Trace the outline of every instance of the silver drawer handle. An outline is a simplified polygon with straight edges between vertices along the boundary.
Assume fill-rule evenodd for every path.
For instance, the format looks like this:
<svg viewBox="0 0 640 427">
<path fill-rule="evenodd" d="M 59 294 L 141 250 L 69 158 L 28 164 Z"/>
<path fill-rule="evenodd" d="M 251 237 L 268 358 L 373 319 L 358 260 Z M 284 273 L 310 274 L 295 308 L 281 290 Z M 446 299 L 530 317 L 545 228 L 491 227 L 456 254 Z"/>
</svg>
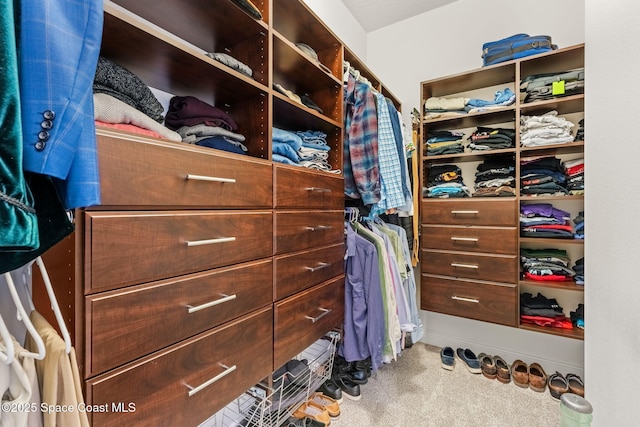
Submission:
<svg viewBox="0 0 640 427">
<path fill-rule="evenodd" d="M 307 191 L 329 193 L 333 190 L 327 188 L 311 187 L 307 187 L 306 189 Z"/>
<path fill-rule="evenodd" d="M 223 297 L 213 301 L 197 306 L 187 305 L 188 311 L 189 314 L 208 308 L 222 303 L 236 299 L 237 295 L 236 294 L 230 295 L 222 294 Z"/>
<path fill-rule="evenodd" d="M 230 367 L 226 366 L 227 365 L 220 364 L 221 367 L 225 369 L 224 371 L 219 374 L 196 387 L 193 387 L 187 384 L 184 385 L 189 389 L 188 396 L 190 397 L 219 380 L 225 376 L 236 370 L 237 366 L 238 365 L 234 365 Z"/>
<path fill-rule="evenodd" d="M 331 229 L 333 227 L 331 226 L 323 225 L 319 225 L 314 227 L 309 226 L 305 227 L 305 229 L 310 231 L 323 230 Z"/>
<path fill-rule="evenodd" d="M 474 242 L 478 242 L 479 240 L 478 238 L 460 237 L 451 237 L 450 239 L 453 241 L 459 241 Z"/>
<path fill-rule="evenodd" d="M 453 267 L 466 268 L 473 269 L 477 269 L 480 267 L 477 265 L 467 264 L 455 263 L 451 263 L 451 266 Z"/>
<path fill-rule="evenodd" d="M 223 237 L 225 238 L 210 239 L 194 241 L 186 241 L 187 246 L 189 247 L 193 246 L 197 246 L 213 244 L 229 242 L 235 241 L 237 237 Z"/>
<path fill-rule="evenodd" d="M 236 183 L 236 179 L 228 178 L 217 177 L 187 174 L 186 177 L 189 180 L 206 181 L 211 182 L 232 183 Z"/>
<path fill-rule="evenodd" d="M 317 267 L 313 267 L 305 266 L 304 268 L 311 272 L 315 272 L 316 271 L 327 267 L 331 265 L 328 263 L 323 262 L 319 262 Z"/>
<path fill-rule="evenodd" d="M 325 316 L 332 312 L 332 309 L 320 308 L 318 309 L 323 312 L 324 313 L 322 313 L 316 317 L 305 315 L 305 318 L 311 320 L 313 324 L 314 323 L 315 323 Z"/>
<path fill-rule="evenodd" d="M 475 303 L 479 303 L 479 299 L 478 298 L 474 298 L 464 297 L 453 295 L 450 299 L 462 301 Z"/>
<path fill-rule="evenodd" d="M 453 210 L 452 209 L 451 214 L 457 215 L 455 214 L 465 214 L 476 215 L 480 212 L 477 210 Z"/>
</svg>

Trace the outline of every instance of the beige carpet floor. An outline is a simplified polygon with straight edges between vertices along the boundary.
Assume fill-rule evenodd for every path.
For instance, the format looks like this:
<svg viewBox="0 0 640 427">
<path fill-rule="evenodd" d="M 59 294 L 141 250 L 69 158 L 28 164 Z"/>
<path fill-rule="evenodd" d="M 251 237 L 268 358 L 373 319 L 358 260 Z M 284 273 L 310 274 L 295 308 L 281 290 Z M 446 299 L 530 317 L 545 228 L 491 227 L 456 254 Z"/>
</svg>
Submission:
<svg viewBox="0 0 640 427">
<path fill-rule="evenodd" d="M 404 351 L 398 360 L 384 366 L 373 375 L 366 384 L 361 386 L 361 400 L 353 401 L 345 398 L 341 408 L 341 417 L 330 424 L 335 427 L 406 426 L 504 426 L 543 427 L 560 425 L 560 403 L 550 396 L 548 389 L 543 393 L 521 388 L 511 383 L 503 384 L 495 380 L 490 380 L 479 374 L 472 374 L 457 360 L 453 372 L 440 367 L 439 347 L 418 343 Z"/>
</svg>

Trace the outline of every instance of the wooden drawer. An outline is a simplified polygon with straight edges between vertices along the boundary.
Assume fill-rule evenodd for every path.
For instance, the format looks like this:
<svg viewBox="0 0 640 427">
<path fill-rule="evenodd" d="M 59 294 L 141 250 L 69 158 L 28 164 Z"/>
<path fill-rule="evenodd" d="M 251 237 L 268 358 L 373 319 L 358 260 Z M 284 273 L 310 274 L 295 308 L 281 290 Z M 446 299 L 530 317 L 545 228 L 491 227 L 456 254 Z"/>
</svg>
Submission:
<svg viewBox="0 0 640 427">
<path fill-rule="evenodd" d="M 344 316 L 344 276 L 340 276 L 315 287 L 278 302 L 274 306 L 274 370 L 302 351 L 332 328 L 340 326 Z"/>
<path fill-rule="evenodd" d="M 452 250 L 456 251 L 479 252 L 512 255 L 518 255 L 518 250 L 517 243 L 518 229 L 515 227 L 487 227 L 439 226 L 423 225 L 420 244 L 422 249 Z"/>
<path fill-rule="evenodd" d="M 457 280 L 422 274 L 421 279 L 421 309 L 483 321 L 517 327 L 518 294 L 516 285 L 508 285 L 485 282 L 478 282 L 467 280 Z"/>
<path fill-rule="evenodd" d="M 344 183 L 341 175 L 334 176 L 308 170 L 295 170 L 291 168 L 281 167 L 275 164 L 274 169 L 274 177 L 275 189 L 274 204 L 276 208 L 337 209 L 341 209 L 344 205 Z"/>
<path fill-rule="evenodd" d="M 340 243 L 344 241 L 344 210 L 332 210 L 330 211 L 285 211 L 275 212 L 275 234 L 274 238 L 275 242 L 275 253 L 280 254 L 322 246 L 336 243 Z"/>
<path fill-rule="evenodd" d="M 276 257 L 274 261 L 274 300 L 279 300 L 336 276 L 344 273 L 344 258 L 345 250 L 344 243 L 332 246 L 285 255 Z"/>
<path fill-rule="evenodd" d="M 205 149 L 181 143 L 170 143 L 140 138 L 125 139 L 112 132 L 99 130 L 97 141 L 101 187 L 101 204 L 107 206 L 161 207 L 179 206 L 202 207 L 245 207 L 272 208 L 273 198 L 272 164 L 250 157 L 243 158 L 217 150 Z"/>
<path fill-rule="evenodd" d="M 196 426 L 272 372 L 271 348 L 272 344 L 272 308 L 266 308 L 206 332 L 131 364 L 87 381 L 87 403 L 94 405 L 107 405 L 109 412 L 92 414 L 92 426 Z M 112 404 L 123 404 L 126 409 L 132 403 L 136 410 L 129 412 L 117 412 Z M 156 326 L 161 329 L 167 325 L 163 324 Z"/>
<path fill-rule="evenodd" d="M 125 290 L 112 291 L 91 296 L 86 298 L 87 323 L 86 329 L 88 337 L 86 353 L 88 357 L 85 366 L 90 377 L 126 363 L 272 303 L 272 260 L 265 260 L 183 276 L 177 279 L 166 280 Z"/>
<path fill-rule="evenodd" d="M 86 212 L 87 244 L 85 251 L 89 267 L 85 286 L 88 293 L 169 278 L 240 262 L 272 256 L 272 211 L 168 211 L 164 212 Z"/>
<path fill-rule="evenodd" d="M 462 200 L 423 200 L 422 205 L 422 223 L 427 224 L 466 225 L 501 226 L 517 226 L 519 222 L 519 212 L 517 203 L 514 199 L 502 200 L 486 199 Z"/>
<path fill-rule="evenodd" d="M 518 268 L 518 258 L 514 255 L 493 255 L 455 252 L 446 252 L 427 250 L 422 250 L 422 272 L 439 275 L 467 278 L 510 283 L 516 283 L 519 266 Z"/>
</svg>

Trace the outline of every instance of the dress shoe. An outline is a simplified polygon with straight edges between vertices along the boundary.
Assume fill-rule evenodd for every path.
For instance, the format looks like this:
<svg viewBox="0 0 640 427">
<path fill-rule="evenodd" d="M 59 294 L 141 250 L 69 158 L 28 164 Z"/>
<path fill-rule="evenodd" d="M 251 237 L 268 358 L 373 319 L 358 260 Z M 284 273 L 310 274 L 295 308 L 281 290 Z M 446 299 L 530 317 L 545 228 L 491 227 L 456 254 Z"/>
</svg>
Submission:
<svg viewBox="0 0 640 427">
<path fill-rule="evenodd" d="M 321 406 L 311 401 L 305 401 L 296 409 L 292 415 L 296 418 L 303 419 L 307 417 L 323 423 L 327 426 L 330 426 L 331 419 L 328 411 Z"/>
<path fill-rule="evenodd" d="M 524 388 L 528 388 L 529 378 L 529 371 L 528 366 L 524 361 L 517 359 L 519 360 L 514 361 L 511 367 L 511 376 L 515 385 Z"/>
<path fill-rule="evenodd" d="M 342 390 L 341 389 L 332 378 L 328 378 L 317 390 L 325 395 L 330 397 L 337 401 L 339 404 L 343 402 Z"/>
<path fill-rule="evenodd" d="M 496 368 L 497 380 L 505 384 L 509 383 L 511 380 L 510 368 L 504 359 L 499 356 L 495 356 L 493 357 Z"/>
<path fill-rule="evenodd" d="M 561 395 L 569 391 L 569 386 L 567 381 L 565 377 L 564 377 L 559 373 L 557 372 L 549 376 L 548 381 L 548 385 L 551 396 L 555 399 L 560 400 Z"/>
<path fill-rule="evenodd" d="M 495 379 L 497 375 L 497 371 L 495 363 L 493 358 L 489 355 L 483 353 L 479 353 L 478 358 L 479 362 L 480 360 L 482 375 L 489 379 Z"/>
<path fill-rule="evenodd" d="M 353 383 L 348 375 L 338 375 L 333 377 L 333 379 L 343 392 L 343 396 L 347 397 L 348 399 L 357 401 L 361 399 L 361 394 L 360 385 Z"/>
<path fill-rule="evenodd" d="M 569 373 L 566 377 L 568 384 L 570 392 L 580 396 L 584 398 L 584 385 L 583 381 L 579 375 Z"/>
<path fill-rule="evenodd" d="M 540 364 L 536 363 L 532 363 L 529 367 L 529 388 L 537 392 L 544 392 L 546 388 L 547 382 L 547 375 Z"/>
</svg>

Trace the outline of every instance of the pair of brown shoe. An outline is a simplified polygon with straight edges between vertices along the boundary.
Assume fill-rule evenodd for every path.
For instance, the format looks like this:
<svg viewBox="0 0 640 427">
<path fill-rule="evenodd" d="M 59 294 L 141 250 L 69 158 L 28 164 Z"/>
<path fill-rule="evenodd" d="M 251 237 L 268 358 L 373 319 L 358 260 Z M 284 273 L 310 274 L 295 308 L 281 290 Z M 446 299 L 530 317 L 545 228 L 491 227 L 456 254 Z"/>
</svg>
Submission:
<svg viewBox="0 0 640 427">
<path fill-rule="evenodd" d="M 584 398 L 584 384 L 581 378 L 577 375 L 573 374 L 569 374 L 565 377 L 558 372 L 557 372 L 549 376 L 548 385 L 550 393 L 552 397 L 559 400 L 562 394 L 570 392 L 578 395 Z"/>
<path fill-rule="evenodd" d="M 480 360 L 482 374 L 489 379 L 495 379 L 505 384 L 511 382 L 511 375 L 509 366 L 504 359 L 499 356 L 492 356 L 482 353 L 478 355 L 479 362 Z"/>
<path fill-rule="evenodd" d="M 544 392 L 547 384 L 547 375 L 541 365 L 537 363 L 527 364 L 521 360 L 515 360 L 511 367 L 511 374 L 513 378 L 513 382 L 518 386 L 524 388 L 530 387 L 529 388 L 537 392 Z"/>
</svg>

